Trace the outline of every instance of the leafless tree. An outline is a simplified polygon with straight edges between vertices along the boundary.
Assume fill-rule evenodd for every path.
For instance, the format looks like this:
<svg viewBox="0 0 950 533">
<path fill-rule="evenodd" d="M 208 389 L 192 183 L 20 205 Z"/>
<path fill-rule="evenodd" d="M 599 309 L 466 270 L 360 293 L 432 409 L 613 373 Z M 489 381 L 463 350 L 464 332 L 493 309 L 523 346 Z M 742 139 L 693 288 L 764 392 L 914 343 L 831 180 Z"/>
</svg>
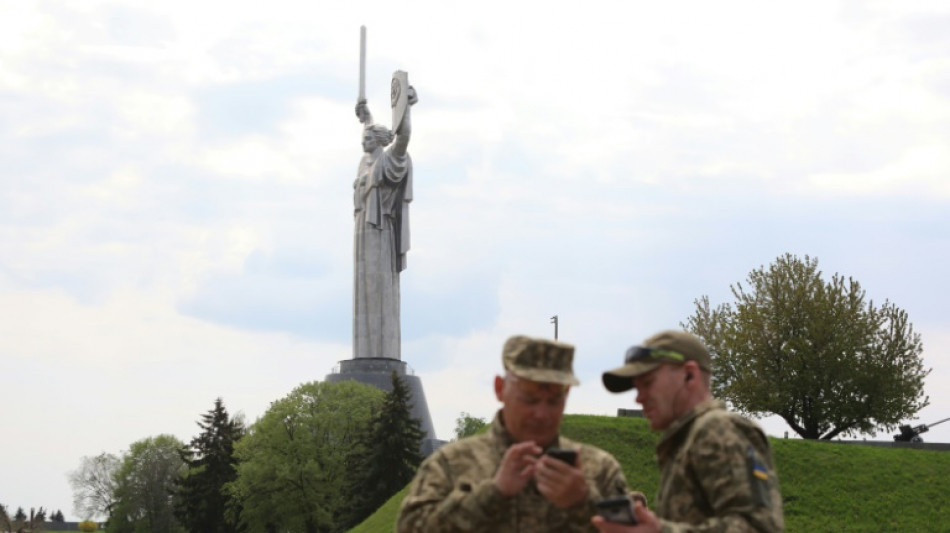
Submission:
<svg viewBox="0 0 950 533">
<path fill-rule="evenodd" d="M 116 479 L 115 475 L 121 464 L 121 460 L 113 454 L 102 453 L 93 457 L 83 457 L 79 468 L 69 474 L 69 481 L 73 491 L 73 509 L 76 514 L 85 519 L 97 517 L 108 517 L 115 500 Z"/>
</svg>

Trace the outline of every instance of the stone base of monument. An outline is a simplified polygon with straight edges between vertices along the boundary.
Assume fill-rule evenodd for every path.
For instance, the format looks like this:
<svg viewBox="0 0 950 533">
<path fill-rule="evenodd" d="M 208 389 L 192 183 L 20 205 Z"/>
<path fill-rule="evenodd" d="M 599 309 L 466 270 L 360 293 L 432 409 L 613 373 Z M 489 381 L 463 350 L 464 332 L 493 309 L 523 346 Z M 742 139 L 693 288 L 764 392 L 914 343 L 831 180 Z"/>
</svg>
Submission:
<svg viewBox="0 0 950 533">
<path fill-rule="evenodd" d="M 422 429 L 426 436 L 423 440 L 421 452 L 426 457 L 446 442 L 436 438 L 434 429 L 420 378 L 407 369 L 407 364 L 403 360 L 388 358 L 359 358 L 340 361 L 338 366 L 333 373 L 327 375 L 325 379 L 329 382 L 337 382 L 347 380 L 352 380 L 374 386 L 388 393 L 392 388 L 391 375 L 394 370 L 410 389 L 412 406 L 411 415 L 420 421 Z"/>
</svg>

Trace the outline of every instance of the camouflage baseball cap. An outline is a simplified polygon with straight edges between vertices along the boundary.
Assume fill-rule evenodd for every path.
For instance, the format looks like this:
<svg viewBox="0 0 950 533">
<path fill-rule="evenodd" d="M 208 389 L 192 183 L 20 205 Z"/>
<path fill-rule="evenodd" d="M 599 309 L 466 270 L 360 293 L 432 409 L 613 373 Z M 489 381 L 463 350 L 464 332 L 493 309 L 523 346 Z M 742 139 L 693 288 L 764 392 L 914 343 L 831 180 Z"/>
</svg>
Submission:
<svg viewBox="0 0 950 533">
<path fill-rule="evenodd" d="M 694 361 L 704 370 L 711 371 L 711 356 L 699 338 L 685 331 L 667 330 L 656 334 L 644 341 L 643 345 L 630 347 L 625 353 L 625 365 L 603 373 L 602 378 L 604 386 L 611 392 L 623 392 L 634 388 L 632 378 L 649 372 L 663 364 L 682 364 L 688 361 Z"/>
<path fill-rule="evenodd" d="M 512 374 L 520 378 L 538 382 L 568 385 L 580 385 L 573 373 L 572 366 L 574 351 L 573 345 L 545 339 L 532 338 L 524 336 L 513 336 L 507 340 L 504 346 L 502 356 L 504 368 Z"/>
</svg>

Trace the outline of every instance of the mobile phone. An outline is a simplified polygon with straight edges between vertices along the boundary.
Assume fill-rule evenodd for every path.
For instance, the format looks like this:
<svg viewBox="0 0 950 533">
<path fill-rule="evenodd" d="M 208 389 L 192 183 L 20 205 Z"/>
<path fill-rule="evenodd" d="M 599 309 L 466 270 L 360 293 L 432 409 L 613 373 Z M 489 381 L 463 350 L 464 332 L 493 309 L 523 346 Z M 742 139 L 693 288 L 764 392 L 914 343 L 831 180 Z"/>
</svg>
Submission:
<svg viewBox="0 0 950 533">
<path fill-rule="evenodd" d="M 576 464 L 577 451 L 572 449 L 558 448 L 548 448 L 544 453 L 562 461 L 572 466 Z"/>
<path fill-rule="evenodd" d="M 638 524 L 632 501 L 626 497 L 616 497 L 597 501 L 595 504 L 598 514 L 607 521 L 612 522 L 633 525 Z"/>
</svg>

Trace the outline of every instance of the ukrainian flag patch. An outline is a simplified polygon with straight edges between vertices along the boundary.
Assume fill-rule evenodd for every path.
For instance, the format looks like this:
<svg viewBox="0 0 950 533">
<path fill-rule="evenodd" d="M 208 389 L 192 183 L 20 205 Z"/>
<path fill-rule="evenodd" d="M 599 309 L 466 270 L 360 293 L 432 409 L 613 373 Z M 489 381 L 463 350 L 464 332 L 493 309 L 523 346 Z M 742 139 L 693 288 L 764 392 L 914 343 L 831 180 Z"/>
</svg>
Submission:
<svg viewBox="0 0 950 533">
<path fill-rule="evenodd" d="M 767 469 L 760 461 L 752 445 L 747 448 L 747 463 L 752 500 L 758 505 L 771 508 L 770 487 L 770 475 Z"/>
</svg>

